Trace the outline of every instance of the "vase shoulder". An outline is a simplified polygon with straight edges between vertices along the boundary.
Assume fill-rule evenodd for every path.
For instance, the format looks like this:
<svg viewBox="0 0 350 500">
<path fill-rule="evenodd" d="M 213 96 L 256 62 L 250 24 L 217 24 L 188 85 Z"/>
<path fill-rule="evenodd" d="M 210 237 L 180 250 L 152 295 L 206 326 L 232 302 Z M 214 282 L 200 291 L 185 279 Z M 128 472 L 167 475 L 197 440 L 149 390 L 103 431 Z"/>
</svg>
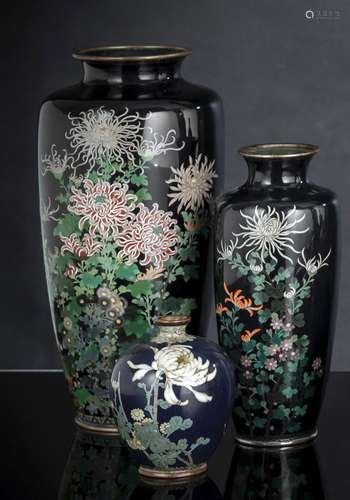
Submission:
<svg viewBox="0 0 350 500">
<path fill-rule="evenodd" d="M 230 207 L 234 209 L 236 207 L 239 209 L 242 205 L 255 203 L 264 204 L 282 205 L 295 204 L 307 204 L 307 206 L 320 204 L 333 205 L 337 199 L 335 194 L 330 189 L 309 183 L 304 183 L 303 185 L 287 186 L 269 186 L 262 189 L 258 187 L 244 185 L 234 190 L 225 193 L 217 197 L 215 201 L 215 209 L 217 213 L 222 211 Z"/>
</svg>

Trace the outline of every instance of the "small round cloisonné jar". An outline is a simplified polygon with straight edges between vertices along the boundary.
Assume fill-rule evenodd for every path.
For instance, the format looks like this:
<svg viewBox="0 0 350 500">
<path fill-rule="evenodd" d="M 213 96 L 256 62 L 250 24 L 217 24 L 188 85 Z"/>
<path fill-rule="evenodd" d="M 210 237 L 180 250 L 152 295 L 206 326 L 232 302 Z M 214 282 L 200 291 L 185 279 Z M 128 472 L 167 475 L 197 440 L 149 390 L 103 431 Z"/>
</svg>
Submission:
<svg viewBox="0 0 350 500">
<path fill-rule="evenodd" d="M 141 475 L 156 478 L 182 478 L 204 473 L 207 468 L 207 461 L 215 450 L 221 438 L 233 404 L 233 372 L 229 358 L 223 353 L 217 345 L 202 338 L 188 335 L 185 328 L 190 321 L 190 316 L 162 316 L 156 322 L 160 332 L 150 343 L 136 345 L 129 353 L 119 359 L 114 369 L 111 382 L 113 399 L 119 431 L 131 450 L 134 458 L 140 466 L 139 471 Z"/>
</svg>

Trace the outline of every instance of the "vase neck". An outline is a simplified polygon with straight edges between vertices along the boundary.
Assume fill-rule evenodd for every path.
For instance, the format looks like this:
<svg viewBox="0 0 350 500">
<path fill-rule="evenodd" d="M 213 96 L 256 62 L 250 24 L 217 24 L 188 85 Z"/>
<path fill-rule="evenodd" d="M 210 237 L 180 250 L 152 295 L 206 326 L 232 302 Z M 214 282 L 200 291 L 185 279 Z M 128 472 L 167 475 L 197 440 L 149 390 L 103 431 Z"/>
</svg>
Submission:
<svg viewBox="0 0 350 500">
<path fill-rule="evenodd" d="M 240 154 L 245 158 L 248 166 L 248 174 L 247 185 L 258 186 L 273 186 L 302 184 L 307 182 L 307 175 L 308 165 L 312 157 L 318 150 L 317 146 L 305 145 L 295 145 L 287 144 L 279 145 L 269 145 L 249 146 L 240 150 Z"/>
<path fill-rule="evenodd" d="M 181 77 L 181 62 L 161 63 L 123 63 L 103 64 L 83 62 L 83 83 L 88 84 L 132 84 L 158 82 L 164 82 L 176 79 Z"/>
<path fill-rule="evenodd" d="M 181 316 L 169 315 L 160 317 L 155 321 L 155 325 L 159 326 L 159 334 L 155 337 L 154 341 L 160 341 L 172 343 L 178 341 L 182 341 L 186 339 L 190 339 L 192 338 L 186 334 L 186 328 L 190 320 L 190 316 Z"/>
<path fill-rule="evenodd" d="M 108 47 L 96 49 L 87 49 L 72 55 L 82 62 L 84 75 L 83 80 L 85 84 L 106 84 L 110 85 L 117 84 L 123 84 L 128 85 L 157 82 L 166 82 L 181 78 L 181 65 L 184 59 L 190 52 L 186 49 L 174 47 L 142 47 L 135 46 L 131 47 Z"/>
</svg>

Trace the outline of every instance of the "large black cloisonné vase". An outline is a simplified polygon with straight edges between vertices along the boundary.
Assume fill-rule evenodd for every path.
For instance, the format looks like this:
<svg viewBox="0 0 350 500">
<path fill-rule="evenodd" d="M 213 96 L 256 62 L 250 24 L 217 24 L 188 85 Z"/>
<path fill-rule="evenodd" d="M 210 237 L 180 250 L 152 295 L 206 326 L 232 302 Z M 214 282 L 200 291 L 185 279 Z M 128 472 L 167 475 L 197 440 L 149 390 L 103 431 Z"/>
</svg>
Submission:
<svg viewBox="0 0 350 500">
<path fill-rule="evenodd" d="M 280 500 L 325 500 L 325 496 L 316 453 L 312 444 L 288 449 L 276 450 L 237 446 L 235 450 L 225 490 L 224 500 L 253 500 L 257 499 Z"/>
<path fill-rule="evenodd" d="M 146 341 L 153 332 L 153 317 L 163 314 L 192 314 L 193 328 L 197 332 L 201 312 L 207 308 L 201 308 L 209 228 L 208 205 L 221 178 L 222 124 L 221 100 L 213 91 L 192 84 L 182 79 L 180 67 L 189 50 L 173 47 L 110 47 L 80 51 L 73 56 L 83 62 L 84 76 L 80 83 L 50 95 L 41 106 L 39 130 L 39 174 L 42 230 L 48 288 L 55 333 L 76 411 L 76 422 L 88 429 L 115 433 L 116 427 L 108 396 L 110 376 L 116 360 L 137 340 Z"/>
<path fill-rule="evenodd" d="M 216 308 L 220 343 L 234 362 L 236 375 L 237 393 L 233 411 L 237 440 L 242 443 L 267 446 L 293 445 L 315 437 L 317 433 L 316 425 L 329 368 L 332 344 L 332 325 L 337 253 L 337 226 L 335 198 L 331 191 L 307 182 L 307 166 L 318 148 L 310 145 L 273 144 L 244 147 L 239 152 L 247 161 L 249 172 L 247 182 L 241 187 L 220 197 L 216 204 L 215 222 Z"/>
<path fill-rule="evenodd" d="M 62 478 L 58 500 L 126 500 L 138 483 L 137 467 L 131 463 L 126 449 L 122 446 L 118 437 L 105 436 L 79 431 L 77 432 Z"/>
</svg>

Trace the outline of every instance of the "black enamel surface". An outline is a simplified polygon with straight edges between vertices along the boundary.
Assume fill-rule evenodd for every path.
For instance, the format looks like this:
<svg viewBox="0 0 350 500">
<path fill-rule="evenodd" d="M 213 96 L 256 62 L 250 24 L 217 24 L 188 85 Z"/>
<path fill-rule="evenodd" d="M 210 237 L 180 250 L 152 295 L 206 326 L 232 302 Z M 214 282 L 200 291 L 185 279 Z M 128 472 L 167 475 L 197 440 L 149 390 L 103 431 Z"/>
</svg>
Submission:
<svg viewBox="0 0 350 500">
<path fill-rule="evenodd" d="M 82 442 L 72 422 L 72 410 L 62 373 L 1 373 L 0 380 L 2 399 L 2 410 L 0 416 L 1 452 L 1 473 L 0 492 L 4 500 L 16 500 L 24 498 L 28 500 L 84 499 L 105 500 L 113 498 L 127 500 L 132 493 L 133 499 L 141 497 L 137 492 L 142 493 L 142 498 L 158 498 L 167 487 L 144 486 L 135 474 L 135 470 L 117 440 L 106 446 L 105 439 L 87 436 Z M 350 404 L 346 396 L 350 390 L 350 375 L 345 373 L 333 373 L 330 378 L 319 426 L 320 434 L 314 445 L 314 450 L 308 448 L 274 454 L 247 450 L 240 451 L 234 444 L 234 435 L 231 425 L 209 464 L 208 478 L 211 485 L 204 488 L 198 486 L 201 500 L 221 498 L 230 499 L 254 499 L 259 498 L 287 500 L 308 498 L 318 500 L 343 500 L 348 497 L 350 482 L 348 471 L 350 447 L 348 424 L 350 417 Z M 261 496 L 261 492 L 269 492 L 269 496 Z M 186 491 L 193 491 L 193 483 Z M 170 500 L 169 493 L 162 498 Z M 303 472 L 300 477 L 300 464 Z M 299 475 L 298 481 L 293 480 Z"/>
<path fill-rule="evenodd" d="M 218 313 L 218 323 L 220 342 L 235 363 L 237 381 L 243 388 L 236 401 L 235 407 L 242 417 L 236 414 L 234 418 L 237 429 L 242 438 L 268 440 L 304 437 L 314 432 L 326 382 L 332 348 L 336 274 L 337 270 L 337 221 L 335 196 L 329 190 L 309 183 L 307 179 L 307 169 L 310 157 L 271 159 L 246 158 L 248 165 L 248 180 L 243 186 L 220 197 L 217 201 L 215 216 L 215 247 L 220 249 L 221 242 L 234 239 L 231 233 L 239 233 L 246 220 L 243 215 L 256 216 L 256 207 L 272 221 L 276 214 L 280 217 L 291 213 L 290 226 L 286 234 L 290 239 L 286 248 L 287 259 L 280 255 L 275 262 L 269 254 L 265 261 L 275 265 L 275 270 L 268 277 L 276 280 L 272 285 L 264 283 L 258 288 L 255 281 L 264 266 L 250 267 L 245 275 L 239 274 L 221 259 L 216 261 L 216 303 L 227 307 L 230 303 L 225 286 L 231 291 L 239 290 L 255 309 L 247 314 L 244 300 L 236 310 L 242 321 L 242 331 L 234 334 L 230 345 L 221 326 L 224 314 Z M 309 279 L 312 273 L 304 270 L 299 261 L 303 262 L 301 249 L 308 256 L 327 256 L 326 263 L 313 276 L 313 280 L 298 310 L 299 315 L 288 312 L 292 301 L 284 294 L 298 292 L 304 279 Z M 273 325 L 271 312 L 278 318 L 291 323 L 291 334 L 283 333 L 285 339 L 294 338 L 293 348 L 279 360 L 279 353 L 269 354 L 261 349 L 270 349 L 279 342 Z M 243 260 L 252 246 L 243 246 L 233 252 L 241 255 Z M 247 358 L 255 349 L 261 354 L 260 358 Z M 272 382 L 271 375 L 276 368 L 281 370 Z M 270 311 L 267 319 L 261 319 L 266 308 Z M 243 333 L 248 331 L 254 333 L 250 340 Z M 268 294 L 269 299 L 261 296 L 257 290 Z M 322 369 L 314 369 L 322 359 Z M 297 254 L 289 250 L 291 245 L 297 250 Z M 253 402 L 255 388 L 259 394 Z M 308 379 L 309 374 L 315 378 L 315 382 Z M 253 364 L 253 359 L 263 365 Z M 282 277 L 286 270 L 289 276 Z M 221 255 L 217 252 L 216 259 Z"/>
</svg>

